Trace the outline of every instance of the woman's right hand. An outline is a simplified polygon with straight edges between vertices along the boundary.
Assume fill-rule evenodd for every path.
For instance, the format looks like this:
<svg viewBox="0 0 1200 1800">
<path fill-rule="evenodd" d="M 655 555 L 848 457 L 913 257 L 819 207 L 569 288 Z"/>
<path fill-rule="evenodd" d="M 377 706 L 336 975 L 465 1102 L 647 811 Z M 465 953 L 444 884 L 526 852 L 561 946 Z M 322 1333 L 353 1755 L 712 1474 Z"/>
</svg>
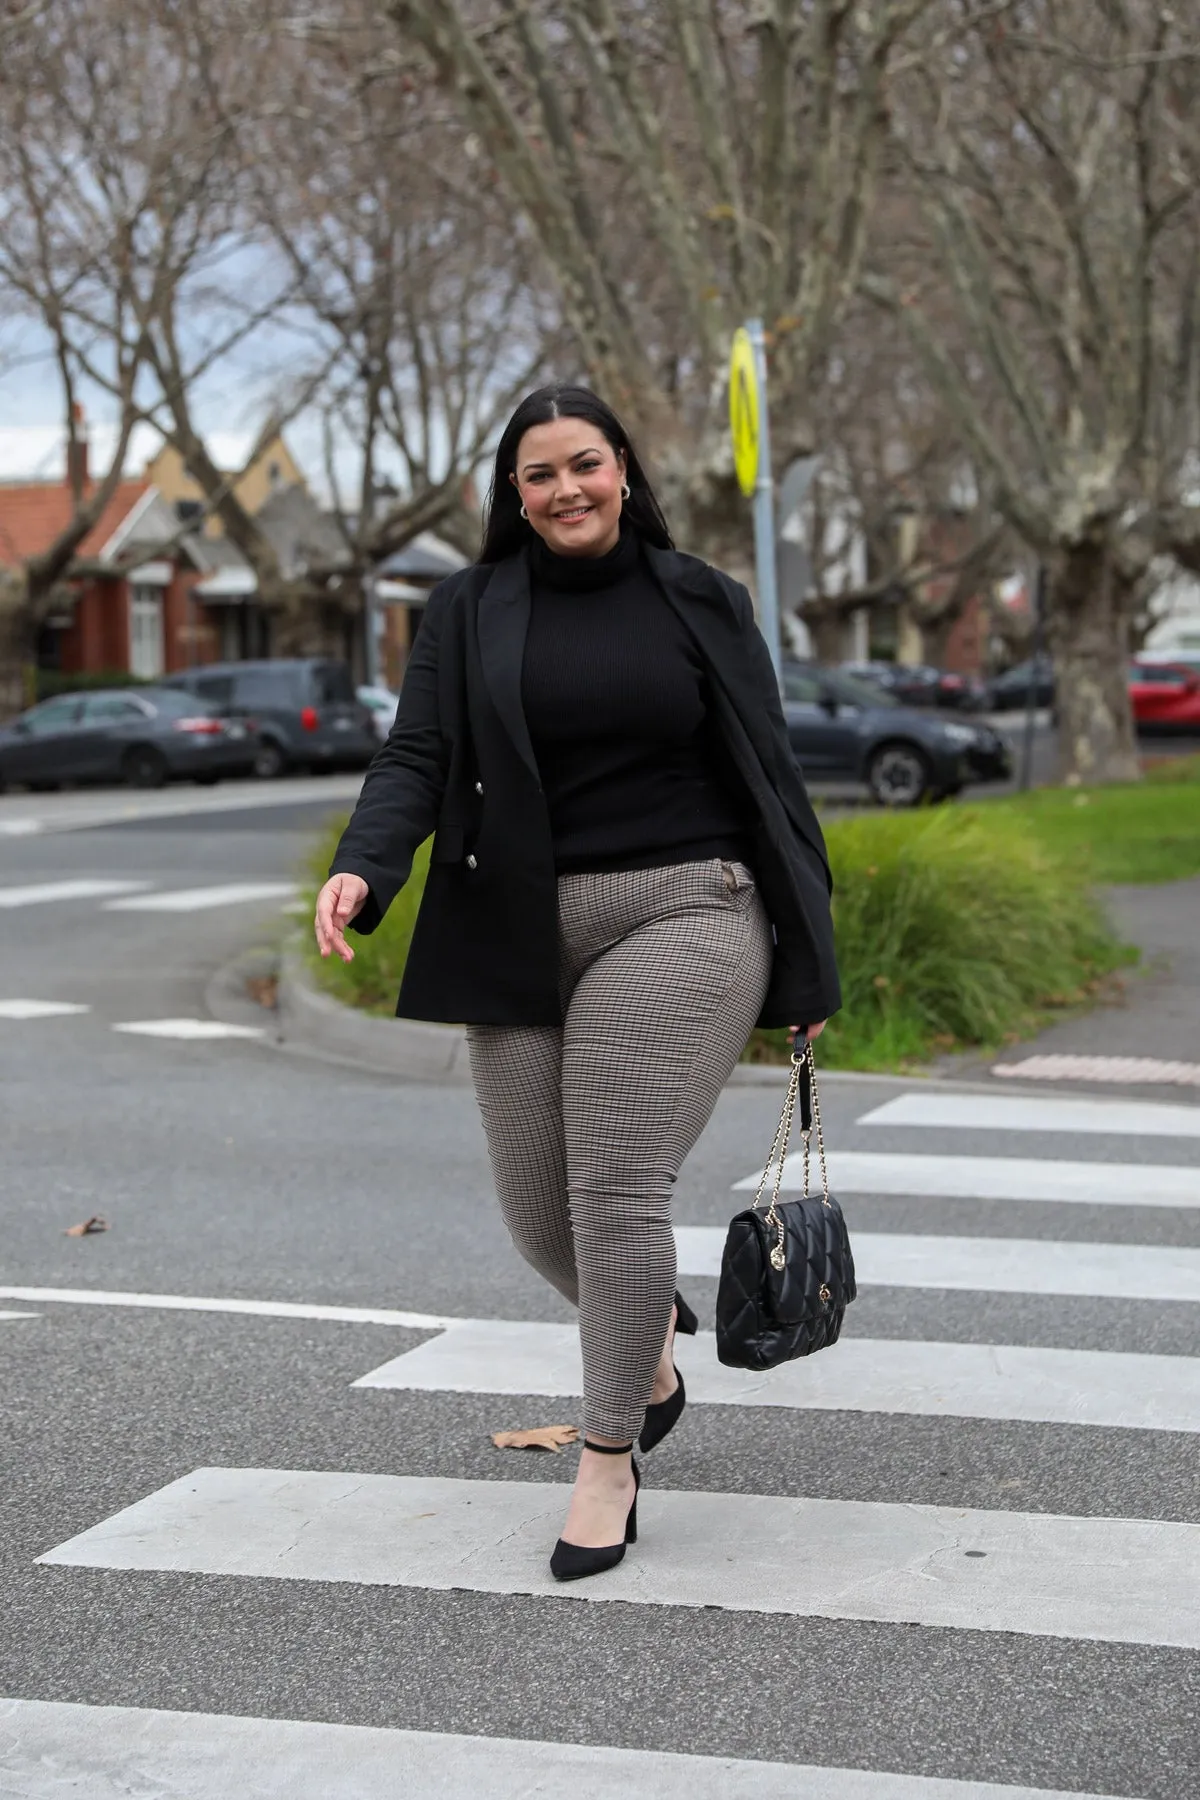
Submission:
<svg viewBox="0 0 1200 1800">
<path fill-rule="evenodd" d="M 314 923 L 316 939 L 320 954 L 324 957 L 335 951 L 345 963 L 352 962 L 355 953 L 345 940 L 344 931 L 361 910 L 369 894 L 369 885 L 361 876 L 345 873 L 333 875 L 324 885 L 317 898 Z"/>
</svg>

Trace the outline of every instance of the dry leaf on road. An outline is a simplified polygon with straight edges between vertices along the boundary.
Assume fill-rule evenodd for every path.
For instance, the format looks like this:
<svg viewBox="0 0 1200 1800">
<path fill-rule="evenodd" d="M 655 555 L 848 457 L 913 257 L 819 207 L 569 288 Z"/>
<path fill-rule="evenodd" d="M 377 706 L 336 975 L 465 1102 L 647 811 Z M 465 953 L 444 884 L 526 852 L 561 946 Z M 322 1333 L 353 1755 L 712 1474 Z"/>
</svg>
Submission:
<svg viewBox="0 0 1200 1800">
<path fill-rule="evenodd" d="M 565 1445 L 575 1442 L 579 1436 L 578 1428 L 571 1425 L 550 1425 L 526 1430 L 503 1431 L 492 1434 L 492 1441 L 498 1448 L 537 1449 L 548 1450 L 558 1453 Z"/>
<path fill-rule="evenodd" d="M 108 1230 L 108 1223 L 101 1217 L 97 1215 L 89 1218 L 83 1222 L 64 1229 L 64 1235 L 78 1237 Z"/>
</svg>

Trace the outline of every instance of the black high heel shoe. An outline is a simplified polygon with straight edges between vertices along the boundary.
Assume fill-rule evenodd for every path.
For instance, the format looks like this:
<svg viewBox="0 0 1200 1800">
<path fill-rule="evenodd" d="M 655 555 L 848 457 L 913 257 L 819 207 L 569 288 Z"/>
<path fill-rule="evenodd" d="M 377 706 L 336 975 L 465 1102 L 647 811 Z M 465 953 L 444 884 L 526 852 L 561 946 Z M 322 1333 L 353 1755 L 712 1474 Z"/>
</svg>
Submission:
<svg viewBox="0 0 1200 1800">
<path fill-rule="evenodd" d="M 665 1401 L 647 1404 L 643 1427 L 638 1440 L 639 1449 L 645 1454 L 661 1442 L 678 1421 L 686 1404 L 686 1391 L 683 1378 L 676 1367 L 677 1388 Z M 677 1290 L 675 1296 L 676 1321 L 675 1326 L 676 1334 L 696 1335 L 698 1328 L 698 1318 Z"/>
<path fill-rule="evenodd" d="M 611 1546 L 593 1547 L 578 1546 L 559 1538 L 550 1559 L 550 1569 L 553 1576 L 560 1581 L 574 1580 L 604 1572 L 616 1566 L 624 1557 L 627 1545 L 637 1542 L 637 1497 L 640 1486 L 640 1472 L 635 1460 L 630 1460 L 635 1483 L 635 1496 L 627 1517 L 624 1538 L 620 1543 Z M 632 1451 L 634 1444 L 618 1445 L 597 1444 L 585 1438 L 583 1448 L 605 1454 L 626 1454 Z"/>
</svg>

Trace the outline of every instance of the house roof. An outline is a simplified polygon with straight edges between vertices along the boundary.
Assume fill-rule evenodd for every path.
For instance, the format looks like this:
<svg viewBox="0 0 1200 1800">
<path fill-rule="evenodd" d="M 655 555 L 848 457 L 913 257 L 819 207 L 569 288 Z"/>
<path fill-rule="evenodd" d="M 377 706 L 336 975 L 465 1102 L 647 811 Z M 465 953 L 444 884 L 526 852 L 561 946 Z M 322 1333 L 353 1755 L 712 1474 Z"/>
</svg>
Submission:
<svg viewBox="0 0 1200 1800">
<path fill-rule="evenodd" d="M 431 530 L 420 533 L 403 548 L 384 559 L 376 572 L 381 576 L 394 579 L 435 582 L 463 568 L 469 560 Z"/>
<path fill-rule="evenodd" d="M 72 494 L 65 481 L 0 483 L 0 565 L 12 566 L 48 549 L 59 534 L 70 524 L 73 514 Z M 77 551 L 80 556 L 94 556 L 100 553 L 150 491 L 151 484 L 143 479 L 120 482 L 100 517 Z"/>
</svg>

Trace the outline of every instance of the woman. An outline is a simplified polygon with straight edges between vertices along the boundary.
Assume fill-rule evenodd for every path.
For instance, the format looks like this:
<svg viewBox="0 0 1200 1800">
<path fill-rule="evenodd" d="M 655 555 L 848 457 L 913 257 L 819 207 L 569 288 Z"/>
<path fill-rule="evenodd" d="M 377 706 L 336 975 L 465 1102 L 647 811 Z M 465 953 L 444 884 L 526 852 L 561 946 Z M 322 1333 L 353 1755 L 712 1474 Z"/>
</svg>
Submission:
<svg viewBox="0 0 1200 1800">
<path fill-rule="evenodd" d="M 670 1190 L 756 1023 L 817 1032 L 838 1003 L 824 843 L 789 746 L 772 665 L 744 587 L 697 559 L 677 553 L 631 440 L 610 408 L 586 388 L 555 385 L 527 396 L 497 446 L 481 560 L 433 590 L 410 658 L 394 728 L 372 765 L 316 907 L 320 953 L 353 958 L 344 930 L 372 931 L 407 878 L 417 845 L 437 831 L 397 1008 L 401 1016 L 466 1023 L 471 1067 L 504 1219 L 520 1253 L 579 1310 L 584 1376 L 584 1450 L 552 1572 L 566 1580 L 612 1568 L 636 1537 L 635 1438 L 647 1450 L 676 1423 L 686 1397 L 671 1356 L 675 1328 L 695 1331 L 695 1317 L 676 1293 Z"/>
</svg>

